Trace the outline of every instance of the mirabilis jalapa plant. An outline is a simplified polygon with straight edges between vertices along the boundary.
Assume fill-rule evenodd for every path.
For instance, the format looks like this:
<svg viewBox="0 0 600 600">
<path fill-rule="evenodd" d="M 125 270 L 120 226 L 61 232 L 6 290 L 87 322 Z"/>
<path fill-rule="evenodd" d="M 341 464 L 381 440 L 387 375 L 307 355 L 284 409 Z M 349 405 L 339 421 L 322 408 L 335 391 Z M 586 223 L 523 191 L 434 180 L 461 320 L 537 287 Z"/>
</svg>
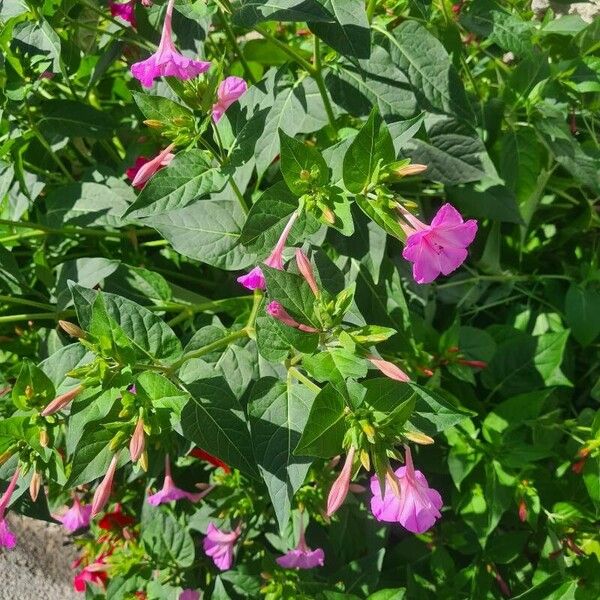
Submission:
<svg viewBox="0 0 600 600">
<path fill-rule="evenodd" d="M 425 597 L 441 588 L 446 598 L 513 594 L 502 573 L 514 561 L 513 538 L 524 547 L 524 525 L 538 526 L 543 471 L 523 466 L 501 449 L 513 444 L 533 460 L 549 458 L 549 449 L 532 449 L 517 431 L 503 439 L 507 416 L 517 405 L 538 406 L 527 416 L 527 424 L 540 415 L 545 395 L 518 401 L 475 426 L 480 411 L 475 375 L 481 371 L 492 398 L 507 380 L 497 362 L 487 370 L 496 346 L 526 334 L 520 330 L 495 336 L 462 323 L 457 309 L 448 318 L 438 316 L 443 333 L 436 334 L 430 299 L 483 273 L 481 281 L 499 276 L 500 221 L 507 210 L 524 240 L 532 219 L 532 202 L 516 218 L 504 205 L 488 210 L 504 184 L 478 134 L 487 124 L 465 89 L 454 64 L 470 67 L 462 55 L 455 60 L 415 16 L 413 3 L 313 0 L 83 4 L 115 45 L 93 64 L 93 73 L 66 81 L 68 28 L 57 38 L 64 55 L 52 60 L 43 52 L 27 68 L 57 69 L 35 79 L 43 101 L 32 108 L 28 122 L 48 110 L 34 137 L 49 154 L 65 186 L 48 181 L 48 220 L 58 211 L 56 196 L 68 188 L 78 194 L 72 214 L 85 213 L 65 234 L 99 239 L 96 255 L 83 252 L 60 260 L 52 299 L 58 324 L 44 345 L 44 361 L 25 359 L 8 376 L 10 407 L 0 425 L 0 547 L 11 551 L 19 542 L 8 521 L 9 510 L 59 522 L 75 538 L 81 557 L 74 563 L 74 589 L 90 598 L 267 598 Z M 551 355 L 563 332 L 551 315 L 537 322 L 534 346 L 543 348 L 533 361 L 548 387 L 570 384 Z M 559 507 L 547 516 L 552 524 L 546 545 L 581 560 L 587 555 L 574 539 L 577 534 Z M 572 472 L 577 475 L 598 459 L 598 421 L 568 424 L 582 444 Z M 98 107 L 135 105 L 121 129 L 104 138 Z M 83 121 L 62 147 L 52 124 L 80 110 Z M 552 570 L 551 552 L 535 559 L 543 567 L 534 578 L 529 565 L 510 584 L 541 580 Z M 463 565 L 459 584 L 434 579 L 442 572 L 454 572 L 455 555 L 476 557 Z M 92 215 L 103 200 L 85 196 L 95 185 L 123 206 L 100 206 L 101 217 Z M 113 160 L 115 170 L 87 172 L 81 162 Z M 50 261 L 35 253 L 41 282 L 61 246 L 49 252 Z M 46 110 L 52 94 L 72 94 L 65 102 L 83 103 Z M 11 70 L 31 49 L 21 45 L 10 56 Z M 445 1 L 431 13 L 453 24 Z M 578 542 L 592 547 L 592 536 L 584 527 Z M 507 535 L 507 551 L 487 541 Z M 433 576 L 417 564 L 431 555 Z M 168 284 L 171 275 L 195 289 Z M 515 503 L 514 521 L 500 523 Z"/>
</svg>

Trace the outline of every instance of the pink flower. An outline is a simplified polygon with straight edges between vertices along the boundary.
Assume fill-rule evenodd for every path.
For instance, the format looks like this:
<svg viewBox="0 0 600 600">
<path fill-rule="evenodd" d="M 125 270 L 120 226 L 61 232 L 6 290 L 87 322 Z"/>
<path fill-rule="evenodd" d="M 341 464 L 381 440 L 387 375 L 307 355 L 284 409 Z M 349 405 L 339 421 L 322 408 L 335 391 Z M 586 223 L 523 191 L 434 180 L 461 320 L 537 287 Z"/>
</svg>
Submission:
<svg viewBox="0 0 600 600">
<path fill-rule="evenodd" d="M 301 525 L 300 535 L 297 547 L 289 551 L 284 555 L 276 559 L 276 563 L 285 568 L 311 569 L 315 567 L 324 565 L 324 551 L 320 548 L 313 550 L 306 545 L 304 527 Z"/>
<path fill-rule="evenodd" d="M 175 485 L 171 475 L 171 468 L 168 454 L 165 458 L 165 475 L 162 489 L 158 492 L 148 497 L 147 501 L 150 505 L 157 506 L 160 504 L 172 501 L 176 501 L 184 498 L 194 502 L 198 501 L 208 493 L 213 488 L 211 487 L 204 491 L 203 492 L 195 493 L 188 492 L 179 488 Z"/>
<path fill-rule="evenodd" d="M 103 589 L 108 579 L 106 571 L 106 564 L 104 560 L 104 556 L 100 556 L 96 561 L 83 568 L 73 579 L 73 587 L 76 592 L 86 592 L 86 583 L 88 582 Z"/>
<path fill-rule="evenodd" d="M 266 312 L 270 315 L 286 325 L 297 329 L 304 332 L 314 333 L 319 331 L 311 326 L 310 326 L 299 323 L 286 311 L 280 303 L 276 301 L 271 301 L 266 308 Z"/>
<path fill-rule="evenodd" d="M 243 95 L 245 94 L 248 88 L 247 84 L 242 78 L 231 76 L 223 80 L 220 84 L 217 91 L 217 101 L 212 108 L 212 116 L 215 123 L 219 121 L 228 108 Z"/>
<path fill-rule="evenodd" d="M 299 271 L 306 281 L 311 289 L 316 298 L 321 294 L 317 284 L 310 261 L 304 252 L 298 247 L 295 252 L 296 263 Z"/>
<path fill-rule="evenodd" d="M 0 498 L 0 548 L 13 549 L 16 545 L 17 538 L 9 528 L 6 522 L 5 517 L 6 508 L 10 502 L 18 481 L 20 473 L 19 466 L 15 470 L 7 488 Z"/>
<path fill-rule="evenodd" d="M 186 58 L 177 51 L 172 40 L 172 16 L 174 0 L 169 0 L 160 42 L 157 51 L 147 59 L 131 65 L 131 73 L 145 87 L 152 87 L 153 81 L 162 76 L 169 76 L 184 80 L 191 79 L 208 70 L 211 66 L 211 62 L 197 61 Z"/>
<path fill-rule="evenodd" d="M 352 469 L 355 452 L 355 448 L 351 446 L 348 452 L 342 469 L 338 477 L 334 482 L 328 496 L 326 515 L 330 517 L 338 510 L 343 503 L 348 493 L 352 473 Z"/>
<path fill-rule="evenodd" d="M 389 361 L 379 358 L 373 354 L 366 357 L 378 370 L 388 377 L 395 380 L 403 382 L 407 382 L 411 381 L 409 376 L 396 365 Z"/>
<path fill-rule="evenodd" d="M 137 158 L 133 167 L 127 169 L 126 174 L 128 178 L 132 180 L 133 187 L 138 188 L 142 188 L 149 179 L 159 170 L 163 167 L 167 166 L 175 156 L 171 151 L 176 145 L 171 144 L 163 150 L 155 157 L 151 159 L 141 156 Z"/>
<path fill-rule="evenodd" d="M 377 520 L 388 522 L 398 522 L 408 530 L 414 533 L 422 533 L 430 529 L 441 516 L 439 510 L 444 503 L 438 491 L 429 487 L 425 476 L 419 471 L 414 469 L 410 449 L 405 445 L 406 466 L 398 468 L 395 472 L 400 488 L 399 497 L 386 482 L 385 495 L 381 497 L 381 487 L 378 479 L 375 475 L 371 479 L 371 490 L 373 494 L 371 501 L 371 511 Z"/>
<path fill-rule="evenodd" d="M 472 219 L 464 222 L 460 213 L 451 205 L 446 203 L 439 210 L 429 226 L 423 223 L 402 207 L 398 207 L 406 222 L 401 226 L 408 235 L 406 245 L 403 251 L 403 257 L 413 263 L 413 276 L 416 282 L 420 284 L 429 283 L 436 279 L 440 273 L 447 275 L 459 267 L 467 257 L 467 248 L 474 240 L 477 230 L 477 222 Z"/>
<path fill-rule="evenodd" d="M 145 446 L 144 423 L 143 418 L 139 417 L 137 421 L 135 429 L 130 441 L 129 449 L 132 462 L 137 462 L 141 456 L 144 451 Z"/>
<path fill-rule="evenodd" d="M 257 266 L 248 273 L 237 278 L 238 282 L 245 287 L 250 290 L 254 290 L 259 289 L 264 290 L 266 286 L 264 275 L 260 267 Z"/>
<path fill-rule="evenodd" d="M 291 230 L 298 216 L 298 212 L 294 211 L 290 217 L 275 246 L 268 258 L 264 262 L 266 265 L 279 270 L 283 270 L 283 253 Z M 261 289 L 265 289 L 266 285 L 263 273 L 260 267 L 256 267 L 247 274 L 238 278 L 237 281 L 249 290 Z"/>
<path fill-rule="evenodd" d="M 191 589 L 184 589 L 180 594 L 178 600 L 200 600 L 200 595 L 198 591 Z"/>
<path fill-rule="evenodd" d="M 60 395 L 52 400 L 40 413 L 43 417 L 51 415 L 63 409 L 84 389 L 83 386 L 79 385 L 69 391 L 65 393 Z"/>
<path fill-rule="evenodd" d="M 92 505 L 91 516 L 92 518 L 96 516 L 102 511 L 109 499 L 112 489 L 113 481 L 118 462 L 118 456 L 116 453 L 112 458 L 106 473 L 102 481 L 95 491 L 93 498 Z"/>
<path fill-rule="evenodd" d="M 227 570 L 233 565 L 233 551 L 235 544 L 241 533 L 239 525 L 235 530 L 228 533 L 219 530 L 213 523 L 209 523 L 206 536 L 203 541 L 203 547 L 206 555 L 211 557 L 215 565 L 222 571 Z"/>
<path fill-rule="evenodd" d="M 66 530 L 72 533 L 81 529 L 89 526 L 91 515 L 92 507 L 90 504 L 86 505 L 81 505 L 78 498 L 75 496 L 73 501 L 73 505 L 61 516 L 54 517 L 60 522 Z"/>
<path fill-rule="evenodd" d="M 135 10 L 135 0 L 129 0 L 128 2 L 122 3 L 114 2 L 111 0 L 109 3 L 110 12 L 113 17 L 119 17 L 123 20 L 129 23 L 134 27 L 136 27 Z"/>
</svg>

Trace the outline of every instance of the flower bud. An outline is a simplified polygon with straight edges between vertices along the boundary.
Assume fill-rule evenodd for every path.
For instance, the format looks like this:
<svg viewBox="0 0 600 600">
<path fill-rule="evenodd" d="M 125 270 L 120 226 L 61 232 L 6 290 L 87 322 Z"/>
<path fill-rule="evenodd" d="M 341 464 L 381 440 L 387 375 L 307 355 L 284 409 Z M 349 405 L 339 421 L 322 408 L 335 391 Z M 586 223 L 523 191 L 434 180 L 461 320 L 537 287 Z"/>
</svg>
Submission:
<svg viewBox="0 0 600 600">
<path fill-rule="evenodd" d="M 420 164 L 414 163 L 416 164 L 411 164 L 405 165 L 394 170 L 394 174 L 398 177 L 403 177 L 420 174 L 428 169 L 427 165 Z"/>
<path fill-rule="evenodd" d="M 409 376 L 396 365 L 389 361 L 379 358 L 374 355 L 370 355 L 366 357 L 378 370 L 388 377 L 395 380 L 403 382 L 407 382 L 411 381 Z"/>
<path fill-rule="evenodd" d="M 91 516 L 94 517 L 100 513 L 108 502 L 112 489 L 113 481 L 118 462 L 118 456 L 116 453 L 112 458 L 106 473 L 102 481 L 96 490 L 93 497 Z"/>
<path fill-rule="evenodd" d="M 147 451 L 144 450 L 141 455 L 138 463 L 142 469 L 146 472 L 148 471 L 148 456 Z"/>
<path fill-rule="evenodd" d="M 14 447 L 13 449 L 9 449 L 0 454 L 0 466 L 1 466 L 9 460 L 12 456 L 14 452 Z"/>
<path fill-rule="evenodd" d="M 41 412 L 41 416 L 45 417 L 53 414 L 59 411 L 66 406 L 84 389 L 82 385 L 79 385 L 67 392 L 57 397 L 48 404 Z"/>
<path fill-rule="evenodd" d="M 125 440 L 127 434 L 123 431 L 118 431 L 113 437 L 110 442 L 109 448 L 111 452 L 116 452 L 121 446 Z"/>
<path fill-rule="evenodd" d="M 29 488 L 30 496 L 34 503 L 37 499 L 42 481 L 42 477 L 40 472 L 36 470 L 34 472 L 30 482 Z"/>
<path fill-rule="evenodd" d="M 315 279 L 311 263 L 305 253 L 301 249 L 297 248 L 295 254 L 296 261 L 299 271 L 310 287 L 315 297 L 319 297 L 320 293 L 317 283 Z"/>
<path fill-rule="evenodd" d="M 140 458 L 143 452 L 145 447 L 144 424 L 143 418 L 139 417 L 133 434 L 130 441 L 129 449 L 132 462 L 137 462 Z"/>
<path fill-rule="evenodd" d="M 148 119 L 143 121 L 144 124 L 149 127 L 152 128 L 160 129 L 160 128 L 164 127 L 164 123 L 156 119 Z"/>
<path fill-rule="evenodd" d="M 519 521 L 524 522 L 527 520 L 528 512 L 526 503 L 524 499 L 522 498 L 519 503 L 518 510 Z"/>
<path fill-rule="evenodd" d="M 39 442 L 41 446 L 45 448 L 48 447 L 49 443 L 49 437 L 48 433 L 46 429 L 40 429 L 39 434 Z"/>
<path fill-rule="evenodd" d="M 70 322 L 63 320 L 59 320 L 59 324 L 65 333 L 72 337 L 80 339 L 81 338 L 85 338 L 86 336 L 85 332 L 78 326 Z"/>
<path fill-rule="evenodd" d="M 329 518 L 341 507 L 348 493 L 355 451 L 355 447 L 350 447 L 345 460 L 342 470 L 337 478 L 334 482 L 329 493 L 327 503 L 327 509 L 326 513 Z"/>
<path fill-rule="evenodd" d="M 403 432 L 403 436 L 407 439 L 415 443 L 423 445 L 429 445 L 434 444 L 434 439 L 427 435 L 421 432 L 411 431 Z"/>
</svg>

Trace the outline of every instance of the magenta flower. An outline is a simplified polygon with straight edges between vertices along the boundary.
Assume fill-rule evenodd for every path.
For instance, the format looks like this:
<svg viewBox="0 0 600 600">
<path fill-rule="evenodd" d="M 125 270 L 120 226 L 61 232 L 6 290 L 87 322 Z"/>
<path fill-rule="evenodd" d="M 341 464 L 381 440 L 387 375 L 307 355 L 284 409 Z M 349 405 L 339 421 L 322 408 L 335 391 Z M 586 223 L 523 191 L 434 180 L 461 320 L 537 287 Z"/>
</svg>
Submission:
<svg viewBox="0 0 600 600">
<path fill-rule="evenodd" d="M 214 123 L 218 122 L 229 107 L 242 96 L 245 94 L 248 88 L 247 84 L 242 78 L 231 76 L 224 79 L 220 84 L 217 91 L 217 101 L 212 108 L 212 116 Z"/>
<path fill-rule="evenodd" d="M 318 332 L 318 329 L 298 322 L 286 311 L 280 303 L 276 301 L 271 301 L 266 308 L 266 312 L 270 315 L 286 325 L 297 329 L 304 332 L 313 333 Z"/>
<path fill-rule="evenodd" d="M 403 257 L 413 263 L 413 277 L 418 284 L 430 283 L 441 274 L 447 275 L 457 269 L 467 258 L 467 248 L 474 240 L 477 230 L 477 222 L 472 219 L 465 222 L 459 212 L 451 205 L 446 203 L 439 210 L 429 226 L 422 222 L 400 206 L 399 209 L 406 222 L 401 224 L 408 237 L 403 252 Z"/>
<path fill-rule="evenodd" d="M 290 217 L 275 246 L 268 258 L 264 262 L 266 265 L 279 270 L 283 270 L 283 253 L 291 230 L 298 216 L 298 212 L 294 211 Z M 259 289 L 265 289 L 266 285 L 262 270 L 257 266 L 247 274 L 237 278 L 238 282 L 248 289 L 252 290 Z"/>
<path fill-rule="evenodd" d="M 219 530 L 213 523 L 209 523 L 206 536 L 203 541 L 203 547 L 206 555 L 211 557 L 215 565 L 222 571 L 227 570 L 233 565 L 233 551 L 235 544 L 241 533 L 241 530 L 239 526 L 234 530 L 228 533 Z"/>
<path fill-rule="evenodd" d="M 152 495 L 147 498 L 147 501 L 150 505 L 157 506 L 163 503 L 180 500 L 185 498 L 193 502 L 197 502 L 209 492 L 212 488 L 212 486 L 208 488 L 205 491 L 197 493 L 188 492 L 177 487 L 174 482 L 171 475 L 171 470 L 169 456 L 166 454 L 165 461 L 165 474 L 163 486 L 161 490 Z"/>
<path fill-rule="evenodd" d="M 110 12 L 113 17 L 119 17 L 133 26 L 131 27 L 136 27 L 135 8 L 135 0 L 130 0 L 124 3 L 114 2 L 111 0 L 109 3 Z"/>
<path fill-rule="evenodd" d="M 264 290 L 266 286 L 264 275 L 260 267 L 258 265 L 248 273 L 237 278 L 238 282 L 245 287 L 250 290 L 254 290 L 259 289 Z"/>
<path fill-rule="evenodd" d="M 313 550 L 306 544 L 304 528 L 302 524 L 297 547 L 276 559 L 277 564 L 288 569 L 294 568 L 301 569 L 310 569 L 324 565 L 324 551 L 320 548 Z"/>
<path fill-rule="evenodd" d="M 405 372 L 392 362 L 382 359 L 374 355 L 370 355 L 366 357 L 378 370 L 388 377 L 395 380 L 403 382 L 407 382 L 411 381 L 409 376 Z"/>
<path fill-rule="evenodd" d="M 91 517 L 92 507 L 90 504 L 82 505 L 77 497 L 75 496 L 73 501 L 73 505 L 61 516 L 57 516 L 55 517 L 63 526 L 67 531 L 72 533 L 81 529 L 89 526 Z"/>
<path fill-rule="evenodd" d="M 426 479 L 422 472 L 414 469 L 410 449 L 405 445 L 405 454 L 406 466 L 401 467 L 395 471 L 400 489 L 400 496 L 396 494 L 392 488 L 386 484 L 385 493 L 382 498 L 380 482 L 376 476 L 371 477 L 371 490 L 373 494 L 371 501 L 371 511 L 377 520 L 388 522 L 398 522 L 408 530 L 414 533 L 422 533 L 430 529 L 441 516 L 439 510 L 444 503 L 438 491 L 429 487 Z"/>
<path fill-rule="evenodd" d="M 15 535 L 9 528 L 5 518 L 5 514 L 7 507 L 10 502 L 18 481 L 20 473 L 19 467 L 17 467 L 12 477 L 6 490 L 0 498 L 0 548 L 13 549 L 16 545 L 17 540 Z"/>
<path fill-rule="evenodd" d="M 353 463 L 355 453 L 355 449 L 352 445 L 348 452 L 342 469 L 339 475 L 334 482 L 328 495 L 326 516 L 330 517 L 338 510 L 345 500 L 349 489 Z"/>
<path fill-rule="evenodd" d="M 131 65 L 131 73 L 145 87 L 152 87 L 154 80 L 162 76 L 169 76 L 184 80 L 191 79 L 208 70 L 211 66 L 211 62 L 198 61 L 186 58 L 177 51 L 172 40 L 172 16 L 174 0 L 169 0 L 160 42 L 157 51 L 147 59 Z"/>
<path fill-rule="evenodd" d="M 198 591 L 189 588 L 184 590 L 180 593 L 178 600 L 200 600 L 200 595 Z"/>
<path fill-rule="evenodd" d="M 133 167 L 127 169 L 126 174 L 128 178 L 132 180 L 132 186 L 136 188 L 143 188 L 146 182 L 159 170 L 169 164 L 175 155 L 171 153 L 175 145 L 171 144 L 150 160 L 145 157 L 138 157 Z"/>
<path fill-rule="evenodd" d="M 92 518 L 98 515 L 103 510 L 109 499 L 112 491 L 113 481 L 118 462 L 118 456 L 116 453 L 112 458 L 106 473 L 102 481 L 96 489 L 93 497 L 91 513 Z"/>
</svg>

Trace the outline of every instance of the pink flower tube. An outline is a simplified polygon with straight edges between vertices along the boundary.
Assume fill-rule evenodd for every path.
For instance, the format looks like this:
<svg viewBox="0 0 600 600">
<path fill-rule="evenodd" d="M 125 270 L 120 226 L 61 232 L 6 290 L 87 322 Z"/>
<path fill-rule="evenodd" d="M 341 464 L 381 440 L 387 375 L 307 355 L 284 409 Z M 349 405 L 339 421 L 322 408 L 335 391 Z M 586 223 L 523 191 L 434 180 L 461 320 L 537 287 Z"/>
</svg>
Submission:
<svg viewBox="0 0 600 600">
<path fill-rule="evenodd" d="M 89 504 L 83 506 L 75 495 L 73 502 L 73 505 L 61 516 L 57 516 L 55 517 L 63 526 L 68 532 L 72 533 L 89 526 L 91 517 L 92 506 Z"/>
<path fill-rule="evenodd" d="M 113 481 L 118 462 L 118 456 L 116 453 L 112 458 L 106 473 L 102 481 L 94 493 L 92 504 L 91 517 L 97 516 L 103 509 L 109 500 L 112 489 Z"/>
<path fill-rule="evenodd" d="M 437 212 L 430 225 L 425 224 L 415 217 L 403 207 L 398 207 L 405 222 L 401 224 L 408 237 L 403 252 L 403 257 L 413 263 L 413 276 L 416 282 L 420 284 L 432 283 L 440 274 L 447 275 L 457 269 L 467 258 L 467 248 L 474 240 L 477 230 L 477 222 L 472 219 L 465 222 L 459 212 L 451 205 L 446 203 Z"/>
<path fill-rule="evenodd" d="M 311 569 L 319 566 L 323 566 L 325 557 L 323 549 L 319 548 L 313 550 L 306 544 L 304 527 L 301 526 L 300 534 L 298 544 L 296 548 L 288 552 L 275 560 L 281 566 L 288 569 L 296 568 L 299 569 Z"/>
<path fill-rule="evenodd" d="M 172 40 L 172 16 L 174 0 L 169 0 L 168 4 L 160 42 L 157 51 L 147 59 L 131 65 L 131 73 L 145 87 L 152 87 L 154 80 L 160 77 L 170 76 L 183 80 L 191 79 L 207 71 L 212 66 L 210 62 L 192 60 L 185 57 L 177 51 Z"/>
<path fill-rule="evenodd" d="M 318 329 L 298 322 L 286 311 L 280 303 L 276 301 L 271 301 L 266 308 L 266 312 L 271 316 L 286 325 L 308 333 L 313 333 L 318 332 Z"/>
<path fill-rule="evenodd" d="M 132 180 L 132 186 L 136 188 L 143 188 L 146 182 L 158 171 L 169 164 L 175 155 L 171 152 L 176 145 L 171 144 L 150 160 L 143 157 L 138 157 L 134 166 L 126 170 L 127 177 Z"/>
<path fill-rule="evenodd" d="M 182 499 L 187 499 L 193 502 L 199 501 L 203 497 L 212 489 L 212 486 L 208 488 L 205 491 L 197 493 L 188 492 L 177 487 L 174 482 L 171 475 L 171 470 L 169 457 L 168 454 L 165 458 L 165 474 L 163 486 L 161 490 L 152 495 L 147 498 L 147 501 L 150 505 L 157 506 L 166 502 L 175 501 Z"/>
<path fill-rule="evenodd" d="M 213 523 L 209 523 L 207 531 L 207 535 L 203 541 L 203 547 L 207 556 L 211 557 L 215 565 L 222 571 L 230 569 L 233 563 L 233 553 L 234 547 L 241 533 L 239 525 L 235 530 L 228 533 L 218 529 Z"/>
<path fill-rule="evenodd" d="M 339 475 L 333 484 L 329 493 L 327 503 L 327 509 L 326 513 L 329 518 L 338 510 L 345 500 L 349 490 L 351 475 L 352 477 L 352 469 L 355 453 L 355 448 L 351 446 L 348 452 L 342 469 Z"/>
<path fill-rule="evenodd" d="M 17 540 L 15 535 L 9 528 L 5 518 L 5 514 L 7 507 L 10 502 L 18 481 L 20 473 L 19 466 L 15 470 L 7 488 L 0 498 L 0 548 L 13 549 L 16 545 Z"/>
<path fill-rule="evenodd" d="M 403 382 L 407 382 L 411 381 L 409 376 L 405 372 L 392 362 L 382 359 L 374 355 L 370 355 L 366 358 L 382 373 L 392 379 Z"/>
<path fill-rule="evenodd" d="M 247 84 L 242 78 L 231 76 L 224 79 L 220 84 L 217 91 L 217 100 L 212 109 L 212 118 L 215 123 L 219 121 L 228 108 L 242 96 L 245 94 L 248 88 Z"/>
</svg>

